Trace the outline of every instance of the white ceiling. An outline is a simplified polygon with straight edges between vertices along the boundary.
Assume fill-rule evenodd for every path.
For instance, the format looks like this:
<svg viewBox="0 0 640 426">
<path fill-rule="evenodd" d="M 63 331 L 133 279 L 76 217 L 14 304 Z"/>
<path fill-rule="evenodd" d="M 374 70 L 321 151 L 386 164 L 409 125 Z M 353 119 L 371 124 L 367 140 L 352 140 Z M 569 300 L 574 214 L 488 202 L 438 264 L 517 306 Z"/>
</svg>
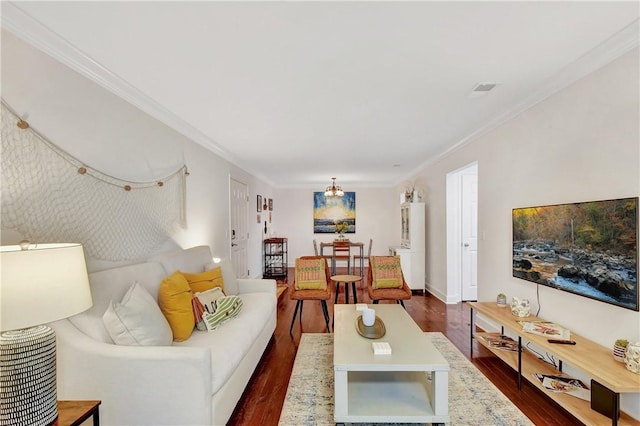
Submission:
<svg viewBox="0 0 640 426">
<path fill-rule="evenodd" d="M 52 2 L 3 2 L 3 26 L 35 44 L 47 45 L 51 54 L 210 149 L 277 187 L 302 187 L 329 184 L 333 175 L 346 190 L 351 186 L 387 186 L 401 183 L 417 170 L 604 63 L 637 45 L 638 2 L 481 2 Z M 477 82 L 499 82 L 495 90 L 481 97 L 469 96 Z M 33 18 L 49 30 L 34 30 Z"/>
</svg>

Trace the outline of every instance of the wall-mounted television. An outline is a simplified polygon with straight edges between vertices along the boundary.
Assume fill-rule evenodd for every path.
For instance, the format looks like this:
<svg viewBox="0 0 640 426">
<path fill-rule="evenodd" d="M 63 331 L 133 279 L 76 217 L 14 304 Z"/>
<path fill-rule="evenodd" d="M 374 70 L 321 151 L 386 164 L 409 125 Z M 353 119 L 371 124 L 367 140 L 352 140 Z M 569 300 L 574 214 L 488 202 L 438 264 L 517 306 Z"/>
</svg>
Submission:
<svg viewBox="0 0 640 426">
<path fill-rule="evenodd" d="M 513 243 L 513 276 L 519 278 L 636 311 L 639 311 L 638 284 L 638 197 L 632 198 L 518 208 L 512 209 Z"/>
</svg>

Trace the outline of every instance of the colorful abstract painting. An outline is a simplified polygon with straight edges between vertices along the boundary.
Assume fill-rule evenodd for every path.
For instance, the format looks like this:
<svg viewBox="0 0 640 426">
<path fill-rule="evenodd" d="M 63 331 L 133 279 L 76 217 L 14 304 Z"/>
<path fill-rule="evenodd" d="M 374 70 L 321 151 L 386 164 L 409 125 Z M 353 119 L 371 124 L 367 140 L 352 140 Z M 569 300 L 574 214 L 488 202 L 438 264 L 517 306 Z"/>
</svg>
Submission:
<svg viewBox="0 0 640 426">
<path fill-rule="evenodd" d="M 313 210 L 314 228 L 314 233 L 355 233 L 356 229 L 356 196 L 355 192 L 345 192 L 343 197 L 325 197 L 324 192 L 314 192 Z"/>
</svg>

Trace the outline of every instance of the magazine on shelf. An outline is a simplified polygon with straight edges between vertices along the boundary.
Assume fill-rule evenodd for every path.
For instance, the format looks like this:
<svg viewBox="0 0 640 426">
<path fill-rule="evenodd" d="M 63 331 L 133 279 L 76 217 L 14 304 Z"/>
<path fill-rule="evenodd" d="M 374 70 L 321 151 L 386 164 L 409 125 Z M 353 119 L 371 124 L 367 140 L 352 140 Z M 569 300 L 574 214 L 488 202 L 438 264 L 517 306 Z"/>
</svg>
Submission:
<svg viewBox="0 0 640 426">
<path fill-rule="evenodd" d="M 535 373 L 532 375 L 542 383 L 543 387 L 553 392 L 561 393 L 565 393 L 584 400 L 589 401 L 590 399 L 590 390 L 581 380 L 570 377 L 558 375 L 552 375 L 539 373 Z"/>
<path fill-rule="evenodd" d="M 543 321 L 520 321 L 523 331 L 529 333 L 538 335 L 553 339 L 570 340 L 570 331 L 555 323 Z"/>
<path fill-rule="evenodd" d="M 488 346 L 492 348 L 509 351 L 518 351 L 518 342 L 507 336 L 503 335 L 499 333 L 487 333 L 480 336 L 486 341 Z"/>
</svg>

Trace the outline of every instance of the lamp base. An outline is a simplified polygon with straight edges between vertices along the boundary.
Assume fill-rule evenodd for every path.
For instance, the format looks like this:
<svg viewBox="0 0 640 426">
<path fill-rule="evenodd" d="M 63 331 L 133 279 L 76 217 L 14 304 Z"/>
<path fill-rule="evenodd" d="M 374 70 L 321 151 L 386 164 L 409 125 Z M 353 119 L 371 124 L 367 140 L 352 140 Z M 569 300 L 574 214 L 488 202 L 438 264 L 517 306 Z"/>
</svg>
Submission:
<svg viewBox="0 0 640 426">
<path fill-rule="evenodd" d="M 29 328 L 2 332 L 0 336 L 0 426 L 46 425 L 54 423 L 58 415 L 57 406 L 56 379 L 56 346 L 55 333 L 49 326 L 41 325 Z"/>
</svg>

